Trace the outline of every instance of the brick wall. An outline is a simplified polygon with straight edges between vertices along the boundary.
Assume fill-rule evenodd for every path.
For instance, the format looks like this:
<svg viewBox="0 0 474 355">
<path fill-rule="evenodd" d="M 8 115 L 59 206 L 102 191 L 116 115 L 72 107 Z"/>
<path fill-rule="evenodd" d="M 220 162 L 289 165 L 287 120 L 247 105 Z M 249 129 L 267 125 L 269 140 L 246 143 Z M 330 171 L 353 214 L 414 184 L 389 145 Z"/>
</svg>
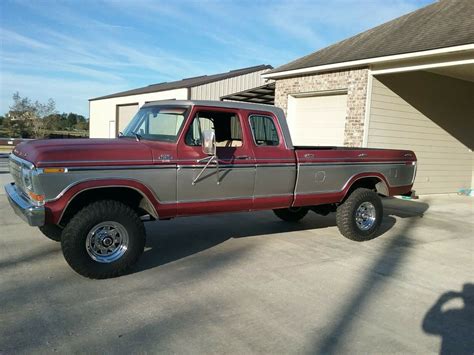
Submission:
<svg viewBox="0 0 474 355">
<path fill-rule="evenodd" d="M 312 75 L 298 77 L 294 78 L 278 79 L 276 82 L 275 101 L 275 105 L 283 109 L 287 114 L 288 95 L 302 93 L 316 92 L 330 90 L 337 90 L 342 89 L 347 90 L 347 111 L 344 142 L 345 146 L 362 146 L 363 142 L 365 113 L 368 75 L 368 69 L 365 68 Z"/>
</svg>

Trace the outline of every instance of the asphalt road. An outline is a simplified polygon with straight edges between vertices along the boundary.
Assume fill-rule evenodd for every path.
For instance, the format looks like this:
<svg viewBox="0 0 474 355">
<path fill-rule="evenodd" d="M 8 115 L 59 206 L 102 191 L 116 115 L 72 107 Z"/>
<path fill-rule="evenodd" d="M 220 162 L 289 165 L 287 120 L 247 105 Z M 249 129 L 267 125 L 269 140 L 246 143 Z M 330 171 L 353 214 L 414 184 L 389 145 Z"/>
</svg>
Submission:
<svg viewBox="0 0 474 355">
<path fill-rule="evenodd" d="M 8 154 L 6 154 L 0 153 L 0 174 L 5 174 L 9 172 L 8 165 Z"/>
<path fill-rule="evenodd" d="M 442 347 L 450 353 L 473 353 L 474 315 L 474 271 L 473 198 L 457 196 L 434 196 L 415 201 L 387 200 L 383 234 L 372 241 L 357 243 L 345 239 L 338 233 L 333 215 L 322 217 L 311 214 L 296 226 L 279 221 L 271 212 L 245 213 L 189 218 L 147 224 L 148 242 L 146 251 L 133 273 L 116 279 L 95 281 L 79 277 L 65 264 L 58 244 L 43 237 L 37 229 L 26 226 L 10 210 L 4 196 L 0 197 L 0 353 L 48 352 L 75 353 L 129 353 L 133 352 L 208 353 L 438 353 Z"/>
</svg>

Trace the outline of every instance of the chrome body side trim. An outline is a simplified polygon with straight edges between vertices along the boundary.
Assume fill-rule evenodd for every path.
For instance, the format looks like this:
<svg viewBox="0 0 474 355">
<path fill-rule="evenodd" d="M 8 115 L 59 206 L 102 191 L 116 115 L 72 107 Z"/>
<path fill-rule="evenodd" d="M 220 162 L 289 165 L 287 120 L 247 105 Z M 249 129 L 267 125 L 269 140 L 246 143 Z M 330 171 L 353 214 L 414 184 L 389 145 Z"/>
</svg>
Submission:
<svg viewBox="0 0 474 355">
<path fill-rule="evenodd" d="M 335 162 L 331 162 L 313 163 L 299 163 L 300 165 L 305 166 L 322 166 L 343 165 L 351 165 L 364 166 L 369 165 L 369 166 L 385 164 L 394 165 L 407 165 L 403 162 L 397 161 L 377 161 L 371 162 L 359 161 L 361 162 L 355 161 L 339 161 Z"/>
<path fill-rule="evenodd" d="M 178 200 L 177 203 L 200 203 L 220 201 L 231 200 L 243 200 L 257 198 L 267 198 L 280 197 L 284 197 L 293 196 L 290 194 L 273 194 L 271 195 L 260 195 L 256 196 L 250 195 L 236 196 L 228 198 L 223 197 L 223 198 L 210 199 L 206 199 L 184 200 Z"/>
<path fill-rule="evenodd" d="M 71 167 L 65 168 L 69 172 L 80 171 L 115 170 L 147 170 L 172 169 L 176 168 L 176 165 L 141 165 L 137 166 L 93 166 L 75 167 Z"/>
<path fill-rule="evenodd" d="M 147 159 L 145 160 L 74 160 L 74 163 L 80 163 L 78 164 L 89 163 L 116 163 L 121 164 L 142 163 L 151 163 L 151 159 Z M 44 165 L 55 164 L 53 165 L 62 164 L 69 164 L 73 163 L 70 160 L 66 161 L 61 161 L 57 160 L 55 161 L 40 161 L 39 160 L 38 165 Z"/>
</svg>

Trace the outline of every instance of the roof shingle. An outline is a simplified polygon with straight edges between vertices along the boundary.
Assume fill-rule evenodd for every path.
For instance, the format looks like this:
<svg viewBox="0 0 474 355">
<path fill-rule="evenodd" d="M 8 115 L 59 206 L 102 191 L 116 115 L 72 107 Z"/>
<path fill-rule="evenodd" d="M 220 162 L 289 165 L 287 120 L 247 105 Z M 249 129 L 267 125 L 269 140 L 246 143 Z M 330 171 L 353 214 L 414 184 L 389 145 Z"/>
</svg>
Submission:
<svg viewBox="0 0 474 355">
<path fill-rule="evenodd" d="M 269 74 L 330 64 L 340 63 L 352 61 L 442 48 L 474 43 L 474 0 L 440 0 L 435 3 L 400 17 L 337 43 L 274 69 Z"/>
</svg>

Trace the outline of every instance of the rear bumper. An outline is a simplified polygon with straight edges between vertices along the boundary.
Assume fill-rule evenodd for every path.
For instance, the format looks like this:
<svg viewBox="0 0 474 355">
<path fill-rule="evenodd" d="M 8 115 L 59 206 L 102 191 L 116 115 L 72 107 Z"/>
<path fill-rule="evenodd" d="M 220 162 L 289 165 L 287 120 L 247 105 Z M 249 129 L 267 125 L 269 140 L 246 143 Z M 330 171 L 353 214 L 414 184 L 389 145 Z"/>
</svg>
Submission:
<svg viewBox="0 0 474 355">
<path fill-rule="evenodd" d="M 9 202 L 15 213 L 19 216 L 31 226 L 43 226 L 45 223 L 45 210 L 44 206 L 36 206 L 31 204 L 31 202 L 24 198 L 17 190 L 14 183 L 10 183 L 5 185 L 5 189 Z"/>
</svg>

